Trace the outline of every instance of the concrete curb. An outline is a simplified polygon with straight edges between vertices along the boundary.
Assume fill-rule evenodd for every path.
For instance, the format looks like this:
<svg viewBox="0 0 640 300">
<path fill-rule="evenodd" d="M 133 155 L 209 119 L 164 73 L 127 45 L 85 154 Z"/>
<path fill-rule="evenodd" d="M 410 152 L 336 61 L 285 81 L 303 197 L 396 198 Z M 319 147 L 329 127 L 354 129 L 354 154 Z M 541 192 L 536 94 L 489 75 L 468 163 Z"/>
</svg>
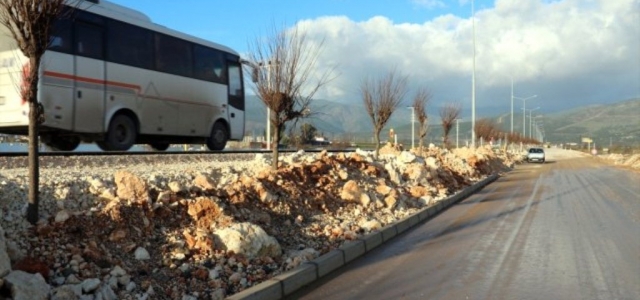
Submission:
<svg viewBox="0 0 640 300">
<path fill-rule="evenodd" d="M 403 219 L 398 222 L 384 227 L 357 240 L 347 243 L 341 247 L 303 264 L 294 269 L 229 297 L 226 299 L 281 299 L 288 295 L 354 260 L 411 228 L 428 220 L 442 211 L 471 195 L 497 179 L 498 175 L 494 174 L 448 198 L 444 199 L 429 207 L 425 207 L 416 213 Z"/>
</svg>

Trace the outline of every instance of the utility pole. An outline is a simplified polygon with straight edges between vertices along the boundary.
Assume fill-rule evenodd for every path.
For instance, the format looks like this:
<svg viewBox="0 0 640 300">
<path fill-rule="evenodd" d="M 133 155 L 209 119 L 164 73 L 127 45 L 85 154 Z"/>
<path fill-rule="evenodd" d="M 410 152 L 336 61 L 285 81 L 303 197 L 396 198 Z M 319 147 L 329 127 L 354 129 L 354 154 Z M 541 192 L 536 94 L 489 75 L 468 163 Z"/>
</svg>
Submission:
<svg viewBox="0 0 640 300">
<path fill-rule="evenodd" d="M 471 123 L 472 139 L 471 143 L 473 149 L 476 145 L 475 142 L 476 138 L 475 129 L 475 91 L 475 67 L 476 51 L 475 22 L 475 7 L 474 0 L 472 0 L 472 17 L 473 53 L 473 60 L 472 83 L 472 121 Z"/>
<path fill-rule="evenodd" d="M 511 112 L 510 129 L 510 133 L 513 133 L 513 102 L 514 98 L 513 89 L 513 77 L 511 77 Z"/>
<path fill-rule="evenodd" d="M 456 148 L 459 148 L 459 120 L 461 119 L 456 119 Z"/>
<path fill-rule="evenodd" d="M 271 111 L 270 107 L 266 106 L 267 112 L 266 129 L 267 141 L 267 150 L 271 150 Z M 272 91 L 271 80 L 271 61 L 267 61 L 267 84 L 270 91 Z"/>
<path fill-rule="evenodd" d="M 411 110 L 411 127 L 412 131 L 411 140 L 411 148 L 413 149 L 415 146 L 414 142 L 415 130 L 415 125 L 414 127 L 415 119 L 415 107 L 411 106 L 407 108 L 410 108 Z"/>
</svg>

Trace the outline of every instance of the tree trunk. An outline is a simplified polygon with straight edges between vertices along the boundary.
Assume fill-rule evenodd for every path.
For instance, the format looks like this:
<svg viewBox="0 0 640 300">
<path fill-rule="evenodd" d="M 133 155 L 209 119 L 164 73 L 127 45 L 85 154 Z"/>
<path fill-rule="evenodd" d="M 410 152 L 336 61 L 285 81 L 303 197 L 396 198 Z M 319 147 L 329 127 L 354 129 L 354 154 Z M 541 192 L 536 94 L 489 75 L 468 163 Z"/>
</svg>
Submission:
<svg viewBox="0 0 640 300">
<path fill-rule="evenodd" d="M 29 189 L 27 215 L 27 220 L 32 224 L 36 224 L 38 220 L 39 188 L 39 152 L 38 126 L 39 128 L 38 119 L 39 112 L 37 100 L 35 101 L 29 101 L 29 123 L 28 127 L 29 133 L 28 132 L 29 140 L 28 153 Z"/>
<path fill-rule="evenodd" d="M 376 128 L 374 136 L 375 144 L 375 156 L 377 159 L 379 155 L 380 143 L 380 136 L 379 138 L 380 132 L 382 130 L 377 130 Z"/>
<path fill-rule="evenodd" d="M 273 126 L 275 127 L 275 135 L 272 141 L 272 149 L 273 153 L 272 162 L 272 168 L 273 172 L 278 170 L 278 165 L 279 149 L 278 145 L 280 138 L 280 133 L 282 125 L 278 125 Z"/>
</svg>

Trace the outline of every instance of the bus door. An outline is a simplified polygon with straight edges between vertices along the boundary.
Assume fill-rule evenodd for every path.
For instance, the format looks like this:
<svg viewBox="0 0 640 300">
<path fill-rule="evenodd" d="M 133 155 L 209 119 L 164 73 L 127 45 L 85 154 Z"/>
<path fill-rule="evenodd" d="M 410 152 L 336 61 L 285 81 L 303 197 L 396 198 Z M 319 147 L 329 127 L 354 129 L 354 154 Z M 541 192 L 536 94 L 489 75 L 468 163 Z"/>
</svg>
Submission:
<svg viewBox="0 0 640 300">
<path fill-rule="evenodd" d="M 80 14 L 75 23 L 75 34 L 74 45 L 75 63 L 74 116 L 74 130 L 80 132 L 91 132 L 100 133 L 105 131 L 104 125 L 105 103 L 105 72 L 104 49 L 104 33 L 103 20 L 94 15 Z"/>
<path fill-rule="evenodd" d="M 245 103 L 244 90 L 242 78 L 241 66 L 239 62 L 229 60 L 227 64 L 228 66 L 228 78 L 229 82 L 228 87 L 228 117 L 230 125 L 230 140 L 240 140 L 244 137 L 245 123 Z"/>
</svg>

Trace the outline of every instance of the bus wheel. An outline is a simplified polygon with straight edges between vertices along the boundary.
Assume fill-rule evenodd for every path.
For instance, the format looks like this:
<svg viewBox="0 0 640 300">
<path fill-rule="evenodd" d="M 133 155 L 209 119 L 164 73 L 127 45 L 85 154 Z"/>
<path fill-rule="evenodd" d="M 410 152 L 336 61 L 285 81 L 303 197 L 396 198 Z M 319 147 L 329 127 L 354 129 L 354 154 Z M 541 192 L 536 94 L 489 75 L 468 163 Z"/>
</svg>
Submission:
<svg viewBox="0 0 640 300">
<path fill-rule="evenodd" d="M 137 132 L 135 123 L 129 116 L 122 114 L 118 114 L 110 122 L 108 131 L 105 136 L 105 139 L 103 143 L 107 151 L 127 151 L 135 144 L 137 137 Z"/>
<path fill-rule="evenodd" d="M 226 126 L 221 122 L 216 122 L 213 127 L 211 133 L 210 137 L 207 139 L 206 143 L 209 150 L 216 151 L 222 150 L 225 148 L 229 135 Z"/>
<path fill-rule="evenodd" d="M 104 151 L 108 151 L 108 149 L 106 143 L 102 141 L 96 141 L 97 146 L 102 150 Z"/>
<path fill-rule="evenodd" d="M 74 151 L 79 145 L 81 141 L 78 137 L 53 137 L 51 141 L 45 144 L 49 147 L 55 151 Z"/>
<path fill-rule="evenodd" d="M 164 151 L 168 149 L 170 145 L 169 143 L 165 143 L 159 142 L 157 143 L 150 143 L 151 148 L 157 151 Z"/>
</svg>

